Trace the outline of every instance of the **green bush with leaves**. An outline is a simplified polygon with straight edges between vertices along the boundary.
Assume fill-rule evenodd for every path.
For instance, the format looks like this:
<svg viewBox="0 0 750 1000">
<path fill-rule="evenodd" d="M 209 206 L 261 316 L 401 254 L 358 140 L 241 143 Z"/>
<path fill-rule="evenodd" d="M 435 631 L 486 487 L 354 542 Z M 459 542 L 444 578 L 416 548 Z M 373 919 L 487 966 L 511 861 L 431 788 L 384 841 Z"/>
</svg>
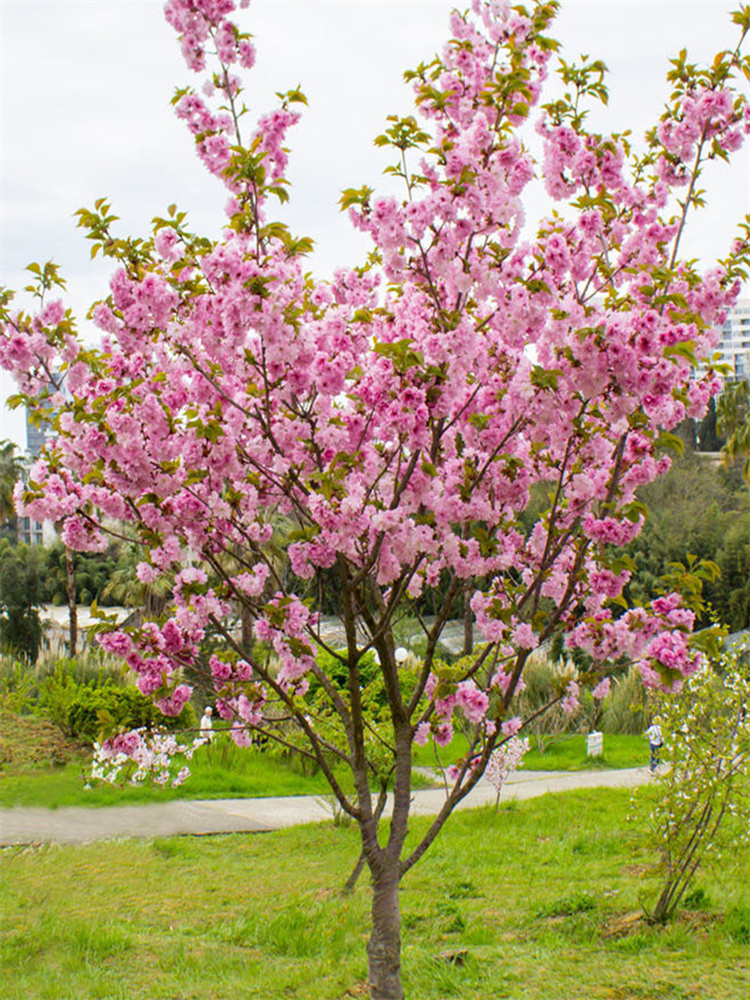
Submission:
<svg viewBox="0 0 750 1000">
<path fill-rule="evenodd" d="M 331 679 L 342 690 L 346 688 L 349 673 L 345 650 L 338 655 L 323 649 L 317 649 L 315 658 L 318 665 Z M 370 650 L 359 658 L 359 667 L 361 686 L 365 688 L 378 678 L 380 673 L 374 652 Z M 311 678 L 310 689 L 315 691 L 319 685 L 315 679 Z"/>
<path fill-rule="evenodd" d="M 177 717 L 164 716 L 149 698 L 143 695 L 134 687 L 116 687 L 110 684 L 97 688 L 82 686 L 77 689 L 68 706 L 65 729 L 70 736 L 88 743 L 95 742 L 103 732 L 108 735 L 120 730 L 127 730 L 145 727 L 149 729 L 164 728 L 175 731 L 196 729 L 195 711 L 189 703 Z"/>
<path fill-rule="evenodd" d="M 52 671 L 41 677 L 37 681 L 36 703 L 33 710 L 35 714 L 46 718 L 71 736 L 77 735 L 70 731 L 68 724 L 68 714 L 70 707 L 75 701 L 83 687 L 76 678 L 70 666 L 75 661 L 63 660 L 57 662 Z"/>
<path fill-rule="evenodd" d="M 720 573 L 719 579 L 715 585 L 706 589 L 707 597 L 720 620 L 726 622 L 733 631 L 739 631 L 745 628 L 750 628 L 750 511 L 735 520 L 727 530 L 722 543 L 715 557 Z"/>
</svg>

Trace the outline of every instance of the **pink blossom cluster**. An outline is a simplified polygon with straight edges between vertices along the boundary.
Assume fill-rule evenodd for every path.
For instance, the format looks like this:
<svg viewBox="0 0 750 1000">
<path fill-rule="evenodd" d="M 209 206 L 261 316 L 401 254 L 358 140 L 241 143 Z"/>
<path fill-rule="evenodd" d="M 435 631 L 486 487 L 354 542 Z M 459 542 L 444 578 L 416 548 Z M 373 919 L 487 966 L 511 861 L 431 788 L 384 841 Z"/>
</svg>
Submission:
<svg viewBox="0 0 750 1000">
<path fill-rule="evenodd" d="M 240 33 L 228 16 L 235 10 L 235 0 L 168 0 L 165 6 L 165 15 L 168 22 L 178 33 L 184 57 L 189 68 L 197 72 L 202 71 L 206 65 L 206 45 L 212 41 L 221 62 L 226 66 L 238 61 L 247 70 L 254 65 L 255 52 L 248 36 Z M 247 7 L 250 0 L 240 0 L 239 7 Z"/>
<path fill-rule="evenodd" d="M 566 714 L 570 715 L 575 713 L 579 707 L 579 700 L 580 688 L 578 684 L 575 680 L 571 680 L 566 687 L 565 695 L 561 702 L 562 711 Z"/>
<path fill-rule="evenodd" d="M 308 685 L 305 675 L 312 669 L 315 663 L 311 647 L 306 640 L 307 631 L 316 623 L 316 616 L 295 596 L 278 594 L 266 606 L 264 615 L 256 620 L 256 635 L 263 641 L 269 643 L 279 658 L 281 664 L 276 677 L 278 683 L 284 690 L 288 690 L 300 695 L 306 692 Z"/>
<path fill-rule="evenodd" d="M 267 698 L 267 692 L 255 676 L 252 665 L 245 660 L 233 661 L 221 658 L 215 654 L 210 657 L 209 665 L 214 688 L 218 695 L 217 710 L 220 718 L 233 723 L 229 734 L 236 744 L 240 746 L 251 745 L 251 730 L 261 727 L 264 721 L 264 708 Z"/>
<path fill-rule="evenodd" d="M 659 159 L 659 172 L 662 178 L 673 183 L 687 183 L 691 167 L 699 149 L 702 145 L 713 140 L 726 152 L 733 152 L 740 148 L 749 129 L 748 125 L 747 106 L 736 100 L 736 95 L 727 87 L 712 87 L 702 84 L 688 89 L 675 110 L 664 115 L 657 129 L 658 138 L 665 151 Z"/>
<path fill-rule="evenodd" d="M 117 628 L 97 633 L 97 642 L 107 651 L 122 656 L 130 669 L 137 675 L 136 684 L 143 694 L 152 695 L 164 715 L 178 716 L 191 696 L 191 687 L 181 681 L 183 669 L 195 663 L 208 615 L 202 618 L 184 605 L 176 608 L 173 616 L 166 619 L 161 625 L 148 620 L 130 634 Z M 215 603 L 202 596 L 199 600 L 213 607 Z M 219 603 L 214 606 L 225 614 L 227 606 Z M 174 596 L 179 601 L 179 581 Z M 191 570 L 185 570 L 183 576 L 191 576 Z"/>
<path fill-rule="evenodd" d="M 611 685 L 611 680 L 609 677 L 605 677 L 592 689 L 592 696 L 595 701 L 603 701 L 608 696 Z"/>
<path fill-rule="evenodd" d="M 598 662 L 606 661 L 615 662 L 623 658 L 636 662 L 646 686 L 678 691 L 683 679 L 691 675 L 703 661 L 701 655 L 690 647 L 689 637 L 695 622 L 695 612 L 683 606 L 679 595 L 671 594 L 654 600 L 647 607 L 628 610 L 618 618 L 613 617 L 611 609 L 602 609 L 586 618 L 570 631 L 566 640 L 569 647 L 583 649 Z"/>
</svg>

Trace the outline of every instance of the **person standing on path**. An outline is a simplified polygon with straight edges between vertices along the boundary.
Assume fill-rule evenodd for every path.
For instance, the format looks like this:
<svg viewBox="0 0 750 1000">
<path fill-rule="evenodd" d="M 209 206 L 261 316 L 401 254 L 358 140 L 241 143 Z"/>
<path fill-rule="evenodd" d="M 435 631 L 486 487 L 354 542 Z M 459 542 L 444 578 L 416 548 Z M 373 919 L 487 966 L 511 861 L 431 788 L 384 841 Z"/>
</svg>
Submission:
<svg viewBox="0 0 750 1000">
<path fill-rule="evenodd" d="M 660 750 L 663 745 L 663 738 L 661 729 L 656 720 L 653 719 L 645 734 L 649 742 L 650 754 L 650 762 L 649 771 L 652 776 L 655 774 L 660 762 Z"/>
<path fill-rule="evenodd" d="M 206 706 L 200 721 L 200 735 L 203 742 L 210 743 L 213 737 L 212 724 L 212 706 Z"/>
</svg>

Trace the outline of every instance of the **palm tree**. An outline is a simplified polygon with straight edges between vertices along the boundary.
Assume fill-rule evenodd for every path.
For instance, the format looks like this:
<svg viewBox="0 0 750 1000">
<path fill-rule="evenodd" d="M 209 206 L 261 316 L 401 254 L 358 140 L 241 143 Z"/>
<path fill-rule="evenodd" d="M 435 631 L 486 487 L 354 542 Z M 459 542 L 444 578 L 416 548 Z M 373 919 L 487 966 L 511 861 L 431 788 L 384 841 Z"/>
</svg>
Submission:
<svg viewBox="0 0 750 1000">
<path fill-rule="evenodd" d="M 16 516 L 13 498 L 15 484 L 22 478 L 25 468 L 25 462 L 23 456 L 16 454 L 17 446 L 13 441 L 3 440 L 0 444 L 0 527 L 3 531 L 15 536 L 15 520 Z"/>
<path fill-rule="evenodd" d="M 133 545 L 121 548 L 119 554 L 117 568 L 109 575 L 109 580 L 102 593 L 102 597 L 111 598 L 120 604 L 143 614 L 158 616 L 165 610 L 173 584 L 172 576 L 161 577 L 151 584 L 146 584 L 137 579 L 136 568 L 142 557 L 134 541 Z"/>
<path fill-rule="evenodd" d="M 742 474 L 746 482 L 750 485 L 750 383 L 742 379 L 727 383 L 716 404 L 717 428 L 720 434 L 727 436 L 727 441 L 722 450 L 728 462 L 738 458 L 744 459 Z"/>
</svg>

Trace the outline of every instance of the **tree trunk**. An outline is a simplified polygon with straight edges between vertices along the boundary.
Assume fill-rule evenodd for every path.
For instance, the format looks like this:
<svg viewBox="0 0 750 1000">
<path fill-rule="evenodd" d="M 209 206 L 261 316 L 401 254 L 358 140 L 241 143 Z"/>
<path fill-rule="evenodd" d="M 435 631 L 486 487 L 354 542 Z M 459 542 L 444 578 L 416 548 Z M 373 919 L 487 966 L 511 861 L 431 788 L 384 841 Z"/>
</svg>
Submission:
<svg viewBox="0 0 750 1000">
<path fill-rule="evenodd" d="M 69 657 L 75 657 L 77 649 L 78 625 L 77 612 L 76 591 L 72 552 L 66 547 L 65 551 L 66 565 L 67 598 L 69 613 Z"/>
<path fill-rule="evenodd" d="M 372 911 L 372 931 L 367 947 L 370 987 L 372 1000 L 403 1000 L 400 965 L 401 950 L 399 892 L 399 879 L 397 871 L 388 871 L 374 875 Z"/>
</svg>

